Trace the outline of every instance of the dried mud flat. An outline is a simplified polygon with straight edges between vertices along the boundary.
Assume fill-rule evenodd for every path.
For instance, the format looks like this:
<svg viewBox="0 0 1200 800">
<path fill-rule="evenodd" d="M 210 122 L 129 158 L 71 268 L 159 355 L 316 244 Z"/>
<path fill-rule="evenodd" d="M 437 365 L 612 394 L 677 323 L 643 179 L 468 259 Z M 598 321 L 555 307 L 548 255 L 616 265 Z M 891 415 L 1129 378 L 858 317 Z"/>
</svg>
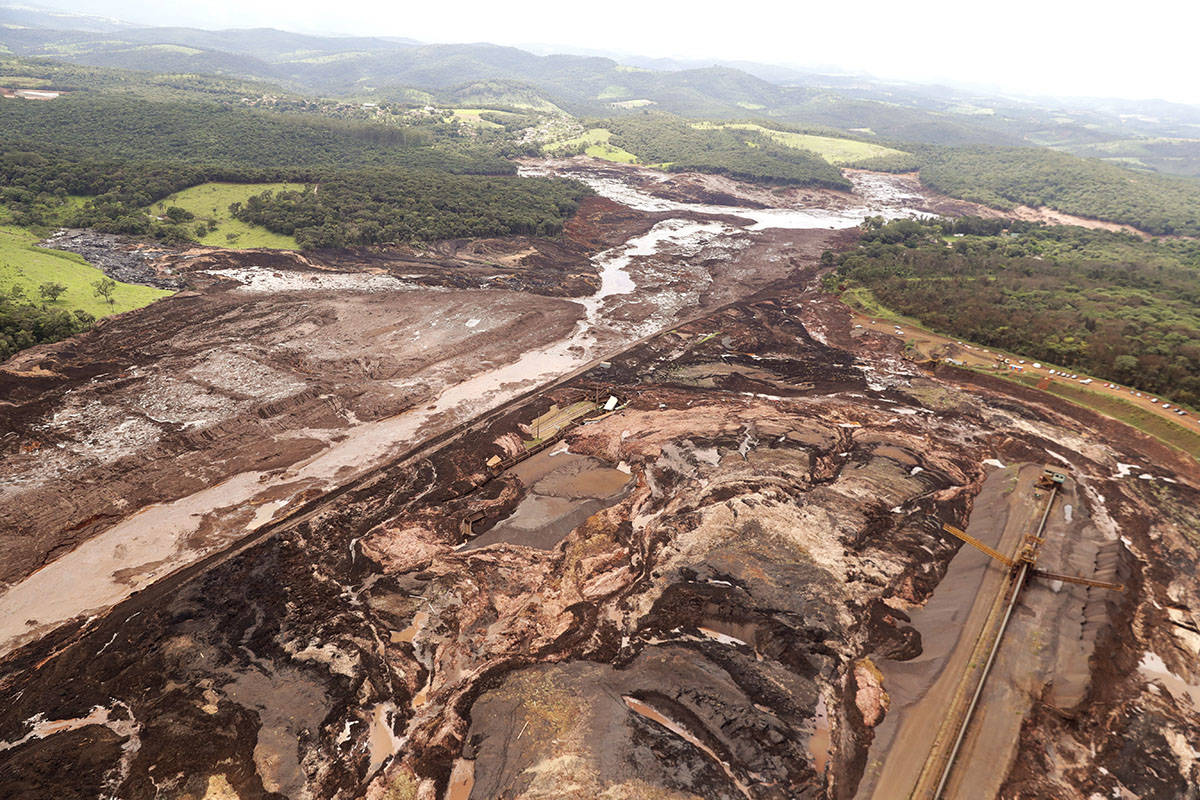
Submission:
<svg viewBox="0 0 1200 800">
<path fill-rule="evenodd" d="M 1063 624 L 1022 623 L 1061 658 L 1031 683 L 1016 662 L 1010 670 L 1015 740 L 991 768 L 1000 797 L 1185 797 L 1197 783 L 1200 733 L 1198 467 L 1150 439 L 1084 411 L 1050 407 L 1038 393 L 948 369 L 931 375 L 905 362 L 886 337 L 851 337 L 849 312 L 816 290 L 817 257 L 838 233 L 749 227 L 703 210 L 625 213 L 607 229 L 597 200 L 591 238 L 575 237 L 599 292 L 581 303 L 526 291 L 423 289 L 384 258 L 342 274 L 319 265 L 273 265 L 270 288 L 255 286 L 263 271 L 205 255 L 212 283 L 6 365 L 3 382 L 16 434 L 5 439 L 5 473 L 28 476 L 3 511 L 29 528 L 7 545 L 31 554 L 8 569 L 11 588 L 43 562 L 55 566 L 135 515 L 136 504 L 214 492 L 188 541 L 193 565 L 156 579 L 113 573 L 143 590 L 59 625 L 28 625 L 0 666 L 0 784 L 11 797 L 730 798 L 854 797 L 886 739 L 874 731 L 903 720 L 899 670 L 923 653 L 923 606 L 935 614 L 941 580 L 965 554 L 928 519 L 975 525 L 997 511 L 996 465 L 1063 463 L 1072 475 L 1073 520 L 1061 519 L 1061 567 L 1084 573 L 1100 549 L 1113 554 L 1128 591 L 1103 600 L 1072 590 L 1055 596 Z M 624 409 L 568 433 L 558 447 L 494 478 L 484 462 L 513 453 L 533 416 L 602 391 L 620 397 Z M 522 527 L 543 497 L 602 505 L 534 546 L 478 539 Z M 539 372 L 499 384 L 531 352 L 570 377 L 537 395 L 520 393 L 549 379 Z M 296 288 L 329 273 L 362 277 L 373 289 Z M 257 523 L 260 534 L 230 552 L 219 549 Z M 405 343 L 419 329 L 437 348 Z M 1127 466 L 1153 463 L 1143 480 Z"/>
</svg>

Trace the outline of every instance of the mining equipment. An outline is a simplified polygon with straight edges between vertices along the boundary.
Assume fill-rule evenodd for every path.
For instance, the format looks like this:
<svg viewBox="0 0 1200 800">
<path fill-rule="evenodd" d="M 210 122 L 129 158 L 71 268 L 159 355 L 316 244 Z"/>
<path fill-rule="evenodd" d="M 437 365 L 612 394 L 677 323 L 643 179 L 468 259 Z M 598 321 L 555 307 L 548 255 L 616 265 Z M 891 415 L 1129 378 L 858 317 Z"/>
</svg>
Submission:
<svg viewBox="0 0 1200 800">
<path fill-rule="evenodd" d="M 1024 566 L 1031 575 L 1043 578 L 1116 591 L 1123 591 L 1123 585 L 1051 572 L 1036 568 L 1037 557 L 1044 539 L 1042 533 L 1056 495 L 1063 485 L 1067 477 L 1065 473 L 1052 467 L 1046 467 L 1037 484 L 1038 488 L 1051 491 L 1037 532 L 1026 535 L 1015 559 L 1004 555 L 962 530 L 947 523 L 942 524 L 942 529 L 1004 564 L 1016 573 Z"/>
<path fill-rule="evenodd" d="M 1006 609 L 992 640 L 990 652 L 981 672 L 973 694 L 961 717 L 953 744 L 944 760 L 939 755 L 940 750 L 937 744 L 917 782 L 921 787 L 927 777 L 931 782 L 940 765 L 940 777 L 932 794 L 927 795 L 918 788 L 914 795 L 928 796 L 933 800 L 940 800 L 947 784 L 988 675 L 999 650 L 1003 635 L 1027 579 L 1032 575 L 1097 588 L 1122 591 L 1123 585 L 1050 572 L 1036 568 L 1037 557 L 1044 539 L 1043 533 L 1056 496 L 1067 479 L 1066 472 L 1051 466 L 1046 466 L 1036 485 L 1040 489 L 1049 491 L 1049 496 L 1036 531 L 1025 536 L 1015 558 L 1008 557 L 954 526 L 942 523 L 942 529 L 1007 566 L 1011 570 L 1006 591 L 1010 592 Z"/>
</svg>

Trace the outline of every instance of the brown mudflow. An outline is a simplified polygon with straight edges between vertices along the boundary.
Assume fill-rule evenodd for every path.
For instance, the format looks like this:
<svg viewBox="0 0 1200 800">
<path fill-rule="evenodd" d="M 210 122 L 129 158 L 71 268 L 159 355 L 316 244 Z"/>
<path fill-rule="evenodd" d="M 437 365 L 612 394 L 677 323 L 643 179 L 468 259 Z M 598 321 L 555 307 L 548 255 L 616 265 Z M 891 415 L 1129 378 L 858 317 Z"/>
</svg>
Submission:
<svg viewBox="0 0 1200 800">
<path fill-rule="evenodd" d="M 1071 587 L 1033 592 L 985 710 L 1005 723 L 987 727 L 978 785 L 1003 797 L 1186 797 L 1198 782 L 1198 467 L 1153 440 L 1087 412 L 1053 406 L 1037 392 L 951 370 L 932 374 L 906 362 L 890 338 L 852 335 L 848 311 L 815 289 L 818 255 L 840 235 L 826 230 L 747 233 L 744 247 L 686 254 L 714 279 L 698 296 L 670 283 L 669 254 L 631 264 L 641 289 L 604 307 L 610 326 L 590 368 L 542 393 L 516 386 L 494 412 L 467 424 L 487 403 L 431 414 L 397 453 L 359 435 L 364 426 L 431 405 L 444 389 L 570 333 L 596 274 L 588 256 L 648 230 L 657 219 L 596 200 L 585 206 L 566 240 L 446 244 L 427 252 L 326 254 L 306 261 L 277 256 L 278 292 L 250 294 L 201 270 L 240 268 L 267 258 L 214 252 L 190 260 L 195 289 L 5 365 L 5 476 L 20 475 L 2 502 L 9 588 L 132 519 L 148 503 L 208 503 L 172 555 L 180 570 L 143 585 L 137 573 L 114 577 L 142 589 L 65 625 L 31 625 L 0 666 L 0 793 L 13 797 L 384 797 L 845 798 L 874 791 L 906 724 L 923 716 L 968 615 L 954 615 L 986 580 L 929 517 L 997 536 L 1021 506 L 1022 464 L 1069 463 L 1072 519 L 1057 511 L 1055 565 L 1076 574 L 1112 565 L 1128 588 L 1117 597 Z M 493 477 L 484 462 L 516 452 L 531 433 L 521 427 L 550 406 L 611 392 L 628 407 L 565 435 L 568 451 Z M 292 280 L 342 271 L 453 289 L 309 290 Z M 681 296 L 673 328 L 626 346 L 621 337 Z M 378 463 L 338 456 L 321 475 L 303 465 L 353 440 Z M 541 519 L 554 529 L 532 546 L 513 545 Z M 219 503 L 220 486 L 252 502 Z M 468 531 L 492 544 L 460 549 Z"/>
</svg>

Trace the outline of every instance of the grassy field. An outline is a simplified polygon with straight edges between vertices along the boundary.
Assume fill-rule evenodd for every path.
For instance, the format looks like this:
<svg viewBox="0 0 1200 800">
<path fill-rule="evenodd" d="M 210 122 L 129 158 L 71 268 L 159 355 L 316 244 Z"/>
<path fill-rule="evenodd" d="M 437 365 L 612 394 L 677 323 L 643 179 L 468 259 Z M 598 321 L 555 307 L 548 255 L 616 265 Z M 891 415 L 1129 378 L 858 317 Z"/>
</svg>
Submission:
<svg viewBox="0 0 1200 800">
<path fill-rule="evenodd" d="M 483 119 L 480 115 L 489 111 L 488 109 L 472 108 L 456 108 L 451 110 L 452 115 L 458 120 L 481 128 L 490 129 L 499 129 L 504 126 L 490 120 Z"/>
<path fill-rule="evenodd" d="M 779 131 L 748 123 L 727 123 L 719 127 L 753 131 L 767 136 L 784 145 L 816 153 L 831 164 L 838 165 L 856 162 L 875 157 L 898 155 L 908 155 L 902 151 L 867 142 L 833 137 Z M 696 127 L 717 127 L 711 123 L 698 123 Z"/>
<path fill-rule="evenodd" d="M 262 248 L 285 249 L 299 249 L 294 237 L 277 234 L 260 227 L 246 224 L 230 216 L 229 207 L 232 202 L 244 202 L 250 197 L 267 190 L 297 190 L 305 188 L 301 184 L 281 183 L 247 184 L 219 183 L 205 183 L 179 192 L 154 205 L 149 211 L 160 214 L 169 206 L 178 206 L 191 212 L 197 217 L 186 225 L 194 230 L 201 221 L 216 222 L 217 228 L 198 238 L 201 243 L 209 246 L 239 249 Z"/>
<path fill-rule="evenodd" d="M 871 291 L 865 287 L 851 287 L 842 292 L 839 296 L 842 301 L 851 307 L 873 317 L 918 328 L 923 327 L 918 320 L 897 313 L 879 303 Z"/>
<path fill-rule="evenodd" d="M 113 296 L 115 301 L 112 306 L 94 294 L 92 283 L 105 277 L 101 271 L 89 265 L 79 255 L 36 247 L 37 237 L 24 229 L 10 226 L 0 226 L 0 293 L 10 294 L 14 284 L 23 287 L 27 298 L 40 303 L 38 288 L 43 283 L 56 282 L 67 286 L 67 290 L 51 307 L 66 310 L 82 309 L 98 317 L 119 313 L 141 307 L 172 292 L 133 284 L 118 283 Z"/>
<path fill-rule="evenodd" d="M 603 128 L 594 128 L 586 131 L 580 136 L 554 144 L 547 150 L 553 153 L 576 148 L 581 145 L 586 144 L 585 154 L 591 157 L 622 163 L 636 163 L 638 159 L 635 155 L 623 149 L 610 144 L 611 131 Z"/>
</svg>

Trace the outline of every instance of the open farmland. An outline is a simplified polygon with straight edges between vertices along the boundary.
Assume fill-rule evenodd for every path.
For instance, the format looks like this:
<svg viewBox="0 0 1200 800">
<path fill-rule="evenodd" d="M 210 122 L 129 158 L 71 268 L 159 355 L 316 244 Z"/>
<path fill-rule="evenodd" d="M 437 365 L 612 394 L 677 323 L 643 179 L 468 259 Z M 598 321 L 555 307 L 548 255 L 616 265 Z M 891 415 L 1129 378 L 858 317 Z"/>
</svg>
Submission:
<svg viewBox="0 0 1200 800">
<path fill-rule="evenodd" d="M 888 156 L 905 156 L 909 154 L 899 150 L 872 143 L 849 139 L 777 130 L 750 123 L 729 123 L 722 125 L 702 124 L 697 127 L 722 127 L 727 129 L 748 130 L 767 136 L 784 145 L 816 153 L 831 164 L 837 165 L 850 164 L 870 159 Z"/>
<path fill-rule="evenodd" d="M 499 130 L 503 126 L 491 120 L 483 118 L 481 114 L 489 113 L 489 109 L 473 108 L 456 108 L 451 110 L 452 115 L 456 120 L 485 129 Z M 491 111 L 490 113 L 496 114 L 497 112 Z"/>
<path fill-rule="evenodd" d="M 26 297 L 39 301 L 39 287 L 44 283 L 60 283 L 68 288 L 55 302 L 46 304 L 51 308 L 66 310 L 82 309 L 98 318 L 142 307 L 170 293 L 153 287 L 118 282 L 113 295 L 114 302 L 111 306 L 103 299 L 95 295 L 92 283 L 104 278 L 104 273 L 89 264 L 77 255 L 36 246 L 38 238 L 27 230 L 11 226 L 0 226 L 0 293 L 10 295 L 14 286 L 23 287 Z"/>
<path fill-rule="evenodd" d="M 196 216 L 187 225 L 194 230 L 197 225 L 206 223 L 207 232 L 195 238 L 203 245 L 240 249 L 261 248 L 284 249 L 297 249 L 298 245 L 294 237 L 275 233 L 260 226 L 246 223 L 236 219 L 230 214 L 229 207 L 234 202 L 245 202 L 252 196 L 268 191 L 297 191 L 305 188 L 300 183 L 253 183 L 245 184 L 210 182 L 189 188 L 171 195 L 153 206 L 151 211 L 160 214 L 172 206 L 183 208 Z"/>
<path fill-rule="evenodd" d="M 621 163 L 635 163 L 639 160 L 636 155 L 610 143 L 611 131 L 604 128 L 590 128 L 580 135 L 562 142 L 552 145 L 548 150 L 553 154 L 568 153 L 584 146 L 583 154 L 595 158 Z"/>
</svg>

